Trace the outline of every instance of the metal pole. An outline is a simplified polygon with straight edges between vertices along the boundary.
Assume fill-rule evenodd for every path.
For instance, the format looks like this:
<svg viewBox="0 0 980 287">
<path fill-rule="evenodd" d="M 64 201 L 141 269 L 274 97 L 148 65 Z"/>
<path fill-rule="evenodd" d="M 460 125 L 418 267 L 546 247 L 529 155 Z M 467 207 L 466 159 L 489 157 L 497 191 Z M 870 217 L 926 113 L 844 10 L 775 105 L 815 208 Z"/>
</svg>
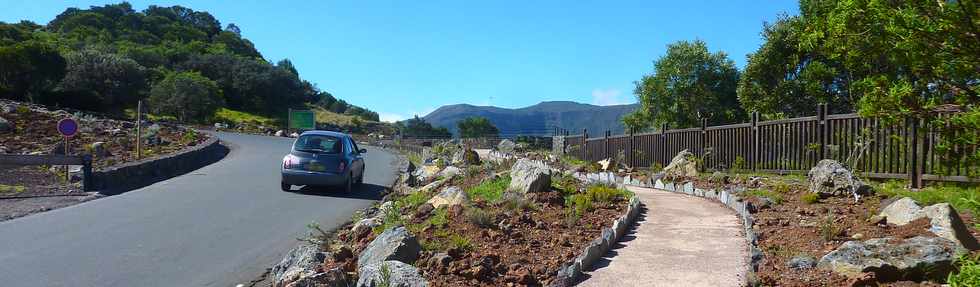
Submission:
<svg viewBox="0 0 980 287">
<path fill-rule="evenodd" d="M 142 152 L 141 145 L 141 129 L 142 115 L 141 117 L 142 111 L 142 102 L 141 99 L 138 103 L 136 118 L 136 158 L 137 160 L 141 159 Z"/>
<path fill-rule="evenodd" d="M 69 138 L 68 136 L 64 136 L 65 156 L 70 156 L 69 142 Z M 70 184 L 70 174 L 69 165 L 64 165 L 65 171 L 65 176 L 66 184 Z"/>
</svg>

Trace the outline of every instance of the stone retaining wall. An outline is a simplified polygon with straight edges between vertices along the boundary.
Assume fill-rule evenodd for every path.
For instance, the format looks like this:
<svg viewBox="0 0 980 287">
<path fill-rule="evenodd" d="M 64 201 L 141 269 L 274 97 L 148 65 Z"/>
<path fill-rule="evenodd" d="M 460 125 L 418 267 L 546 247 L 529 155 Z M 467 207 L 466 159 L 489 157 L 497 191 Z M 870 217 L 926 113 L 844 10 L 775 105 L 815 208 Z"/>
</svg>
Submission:
<svg viewBox="0 0 980 287">
<path fill-rule="evenodd" d="M 222 159 L 229 152 L 228 148 L 221 144 L 217 136 L 211 135 L 209 139 L 202 143 L 195 146 L 186 148 L 176 153 L 121 164 L 98 170 L 93 172 L 93 190 L 98 190 L 100 194 L 111 195 L 116 195 L 190 172 Z"/>
</svg>

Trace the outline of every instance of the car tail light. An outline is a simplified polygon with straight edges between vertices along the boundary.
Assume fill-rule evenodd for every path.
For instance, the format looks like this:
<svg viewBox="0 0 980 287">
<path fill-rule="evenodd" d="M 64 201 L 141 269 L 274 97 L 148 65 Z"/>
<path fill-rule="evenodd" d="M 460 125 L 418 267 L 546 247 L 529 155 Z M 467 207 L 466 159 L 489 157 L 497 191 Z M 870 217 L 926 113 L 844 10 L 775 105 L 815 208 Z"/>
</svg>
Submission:
<svg viewBox="0 0 980 287">
<path fill-rule="evenodd" d="M 340 161 L 339 165 L 338 166 L 338 171 L 336 172 L 340 173 L 344 171 L 346 166 L 346 163 L 344 161 Z"/>
<path fill-rule="evenodd" d="M 283 163 L 283 168 L 285 169 L 289 169 L 296 165 L 297 163 L 295 159 L 296 158 L 291 155 L 288 155 L 284 158 Z"/>
</svg>

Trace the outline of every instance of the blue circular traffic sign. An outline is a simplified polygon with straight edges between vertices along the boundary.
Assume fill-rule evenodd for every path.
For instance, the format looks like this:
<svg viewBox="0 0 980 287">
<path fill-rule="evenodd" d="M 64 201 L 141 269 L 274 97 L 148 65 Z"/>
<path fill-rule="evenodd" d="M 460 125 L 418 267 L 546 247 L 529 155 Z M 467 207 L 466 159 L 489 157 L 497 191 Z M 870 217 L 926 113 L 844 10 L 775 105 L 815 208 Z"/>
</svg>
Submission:
<svg viewBox="0 0 980 287">
<path fill-rule="evenodd" d="M 63 136 L 67 137 L 71 137 L 75 135 L 78 131 L 78 123 L 74 120 L 70 118 L 66 118 L 59 121 L 57 125 L 58 130 Z"/>
</svg>

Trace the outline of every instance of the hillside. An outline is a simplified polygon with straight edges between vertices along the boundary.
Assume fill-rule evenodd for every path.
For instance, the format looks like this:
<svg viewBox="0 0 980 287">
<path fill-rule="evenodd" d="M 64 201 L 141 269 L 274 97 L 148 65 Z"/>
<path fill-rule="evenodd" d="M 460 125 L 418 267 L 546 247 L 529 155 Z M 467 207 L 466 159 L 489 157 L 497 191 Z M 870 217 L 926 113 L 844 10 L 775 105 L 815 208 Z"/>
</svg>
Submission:
<svg viewBox="0 0 980 287">
<path fill-rule="evenodd" d="M 456 135 L 456 122 L 465 118 L 477 116 L 488 118 L 501 132 L 501 136 L 532 135 L 550 135 L 556 126 L 579 134 L 582 129 L 588 129 L 593 135 L 609 130 L 615 133 L 621 133 L 625 130 L 620 120 L 623 116 L 637 108 L 638 104 L 607 106 L 601 106 L 565 101 L 550 101 L 523 108 L 512 109 L 488 106 L 476 106 L 465 104 L 450 105 L 441 107 L 425 116 L 425 120 L 434 126 L 447 128 Z"/>
<path fill-rule="evenodd" d="M 358 107 L 317 88 L 313 83 L 302 79 L 294 65 L 287 59 L 274 61 L 264 58 L 252 42 L 242 36 L 242 29 L 233 23 L 224 25 L 209 13 L 179 6 L 164 7 L 152 5 L 141 11 L 136 11 L 128 2 L 100 6 L 92 6 L 87 9 L 69 8 L 48 23 L 41 25 L 27 21 L 11 24 L 0 22 L 0 98 L 121 115 L 128 109 L 135 109 L 137 101 L 143 100 L 150 112 L 163 116 L 171 116 L 184 122 L 207 123 L 225 108 L 275 118 L 285 117 L 285 110 L 313 104 L 335 113 L 358 116 L 365 120 L 378 121 L 377 113 Z"/>
</svg>

